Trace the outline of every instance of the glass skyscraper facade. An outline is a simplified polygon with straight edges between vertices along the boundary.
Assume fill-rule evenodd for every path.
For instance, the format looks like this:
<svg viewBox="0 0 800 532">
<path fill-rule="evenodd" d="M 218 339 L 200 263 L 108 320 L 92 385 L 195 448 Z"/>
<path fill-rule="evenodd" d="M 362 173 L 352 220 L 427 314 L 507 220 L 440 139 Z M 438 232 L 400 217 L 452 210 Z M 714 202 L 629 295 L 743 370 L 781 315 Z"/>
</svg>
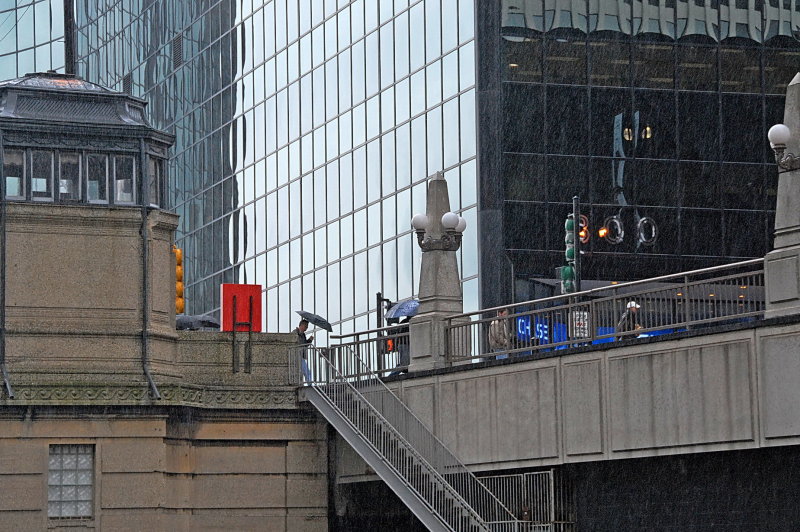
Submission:
<svg viewBox="0 0 800 532">
<path fill-rule="evenodd" d="M 65 23 L 65 7 L 68 13 L 72 0 L 6 0 L 0 0 L 0 79 L 11 79 L 23 76 L 27 73 L 42 72 L 49 70 L 64 71 L 66 55 L 64 21 Z"/>
<path fill-rule="evenodd" d="M 623 281 L 762 256 L 769 250 L 773 228 L 777 174 L 765 132 L 772 124 L 782 122 L 785 88 L 800 67 L 800 4 L 781 0 L 673 0 L 537 1 L 503 0 L 499 14 L 499 38 L 486 45 L 487 50 L 496 45 L 496 66 L 478 74 L 500 94 L 502 123 L 486 131 L 480 142 L 497 141 L 501 147 L 497 156 L 499 175 L 480 175 L 500 180 L 504 193 L 505 247 L 513 263 L 521 300 L 534 294 L 525 281 L 553 277 L 554 268 L 563 264 L 563 224 L 574 195 L 579 195 L 592 234 L 583 263 L 584 278 Z M 607 239 L 597 235 L 603 225 L 611 231 Z"/>
<path fill-rule="evenodd" d="M 451 207 L 467 219 L 469 226 L 459 255 L 466 308 L 478 308 L 478 254 L 474 0 L 304 0 L 171 2 L 166 0 L 80 1 L 76 5 L 78 73 L 87 79 L 148 99 L 152 124 L 177 135 L 169 174 L 173 180 L 171 202 L 182 219 L 177 240 L 185 253 L 187 312 L 210 312 L 219 306 L 219 285 L 225 281 L 263 284 L 266 331 L 291 330 L 297 318 L 293 311 L 303 309 L 328 317 L 339 332 L 367 329 L 374 325 L 376 291 L 394 300 L 412 296 L 417 289 L 420 254 L 409 223 L 413 213 L 425 211 L 426 177 L 441 170 L 450 184 Z"/>
<path fill-rule="evenodd" d="M 643 278 L 763 255 L 771 245 L 777 176 L 765 134 L 769 126 L 782 120 L 784 93 L 800 59 L 800 8 L 784 0 L 237 0 L 182 2 L 159 0 L 81 0 L 75 3 L 77 71 L 86 79 L 148 99 L 152 123 L 177 135 L 171 162 L 171 204 L 182 218 L 177 241 L 186 251 L 187 311 L 195 314 L 216 310 L 223 281 L 263 284 L 266 330 L 290 330 L 300 308 L 327 316 L 339 333 L 370 328 L 375 322 L 375 292 L 396 300 L 415 294 L 420 256 L 408 223 L 413 213 L 424 211 L 425 177 L 442 170 L 450 185 L 452 207 L 467 219 L 468 227 L 459 257 L 467 310 L 518 301 L 557 291 L 553 269 L 563 264 L 563 225 L 574 195 L 579 195 L 591 235 L 583 262 L 583 279 L 612 282 Z"/>
</svg>

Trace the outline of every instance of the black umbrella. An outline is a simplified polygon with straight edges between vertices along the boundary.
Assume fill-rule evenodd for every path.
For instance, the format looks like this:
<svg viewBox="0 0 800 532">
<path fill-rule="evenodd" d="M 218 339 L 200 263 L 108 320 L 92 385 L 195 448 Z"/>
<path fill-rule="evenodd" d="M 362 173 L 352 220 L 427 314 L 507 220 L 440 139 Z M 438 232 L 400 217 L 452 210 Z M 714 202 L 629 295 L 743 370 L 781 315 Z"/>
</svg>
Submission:
<svg viewBox="0 0 800 532">
<path fill-rule="evenodd" d="M 318 315 L 309 312 L 303 311 L 296 311 L 301 317 L 316 326 L 324 329 L 332 333 L 332 327 L 330 323 L 325 319 Z"/>
<path fill-rule="evenodd" d="M 220 324 L 214 317 L 205 315 L 178 315 L 176 318 L 176 330 L 220 330 Z"/>
</svg>

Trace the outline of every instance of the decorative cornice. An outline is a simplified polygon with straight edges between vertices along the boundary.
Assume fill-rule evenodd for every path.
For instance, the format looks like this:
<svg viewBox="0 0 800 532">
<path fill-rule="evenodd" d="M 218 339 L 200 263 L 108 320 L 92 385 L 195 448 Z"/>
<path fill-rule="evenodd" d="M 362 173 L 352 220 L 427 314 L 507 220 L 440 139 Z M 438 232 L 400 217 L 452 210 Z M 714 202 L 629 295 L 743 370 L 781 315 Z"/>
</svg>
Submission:
<svg viewBox="0 0 800 532">
<path fill-rule="evenodd" d="M 51 405 L 70 406 L 107 405 L 193 406 L 205 408 L 244 409 L 261 408 L 297 409 L 297 390 L 293 387 L 283 387 L 267 389 L 244 389 L 159 385 L 162 400 L 155 400 L 151 398 L 145 385 L 139 387 L 89 386 L 25 386 L 15 385 L 15 399 L 10 399 L 4 396 L 0 400 L 0 406 Z"/>
<path fill-rule="evenodd" d="M 43 148 L 80 149 L 104 151 L 116 151 L 139 152 L 138 139 L 105 138 L 92 136 L 77 137 L 69 135 L 45 135 L 33 132 L 8 132 L 3 138 L 4 144 L 8 145 Z"/>
</svg>

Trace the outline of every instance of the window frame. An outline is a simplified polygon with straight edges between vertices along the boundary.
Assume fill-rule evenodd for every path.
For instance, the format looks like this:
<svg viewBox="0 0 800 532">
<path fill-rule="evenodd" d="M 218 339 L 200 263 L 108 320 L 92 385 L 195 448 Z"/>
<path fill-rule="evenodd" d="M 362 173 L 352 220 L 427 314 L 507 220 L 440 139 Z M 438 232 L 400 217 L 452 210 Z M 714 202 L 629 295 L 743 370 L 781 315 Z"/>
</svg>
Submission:
<svg viewBox="0 0 800 532">
<path fill-rule="evenodd" d="M 56 201 L 55 194 L 55 186 L 54 188 L 56 157 L 57 150 L 29 149 L 30 165 L 30 170 L 26 176 L 27 180 L 29 184 L 28 188 L 29 194 L 25 197 L 35 202 L 46 202 L 53 203 Z M 33 176 L 34 166 L 33 158 L 35 153 L 50 153 L 50 159 L 49 196 L 35 196 L 35 192 L 33 184 L 35 179 L 41 179 Z"/>
<path fill-rule="evenodd" d="M 47 516 L 50 521 L 90 521 L 94 519 L 96 514 L 97 474 L 96 470 L 97 458 L 97 451 L 95 443 L 79 443 L 50 443 L 47 448 L 47 462 L 48 466 L 46 482 L 47 492 Z M 67 450 L 74 447 L 75 469 L 66 469 L 63 464 L 64 460 L 61 460 L 61 468 L 57 469 L 53 467 L 52 456 L 65 456 L 67 453 L 53 453 L 56 448 Z M 52 505 L 74 504 L 77 510 L 79 503 L 88 503 L 88 514 L 74 515 L 63 515 L 63 506 L 59 506 L 58 515 L 54 515 Z M 62 492 L 64 487 L 75 487 L 75 495 L 71 498 L 65 499 Z M 71 484 L 66 484 L 63 477 L 65 472 L 75 472 L 75 481 Z M 89 455 L 90 461 L 87 467 L 79 467 L 79 457 Z M 89 497 L 81 497 L 77 488 L 89 486 Z M 82 472 L 88 472 L 89 476 L 88 483 L 81 483 L 78 474 Z M 61 498 L 55 500 L 51 491 L 53 488 L 59 489 Z M 57 484 L 53 482 L 53 473 L 61 474 Z"/>
<path fill-rule="evenodd" d="M 6 199 L 15 200 L 25 200 L 27 189 L 28 189 L 27 182 L 29 163 L 27 155 L 27 150 L 23 148 L 6 148 L 3 152 L 3 177 L 5 180 L 5 189 Z M 9 176 L 6 175 L 5 167 L 7 163 L 6 158 L 9 152 L 17 152 L 21 154 L 22 168 L 22 174 L 19 178 L 21 195 L 8 196 L 8 182 Z"/>
<path fill-rule="evenodd" d="M 66 202 L 70 203 L 81 202 L 83 199 L 83 192 L 82 179 L 84 163 L 84 152 L 67 150 L 55 150 L 58 156 L 58 177 L 57 181 L 58 187 L 58 202 Z M 77 155 L 77 164 L 78 166 L 76 175 L 72 178 L 65 179 L 62 177 L 63 167 L 63 160 L 65 155 Z M 62 181 L 71 181 L 77 188 L 76 193 L 61 193 Z M 55 194 L 55 186 L 54 191 Z"/>
<path fill-rule="evenodd" d="M 86 202 L 90 204 L 101 204 L 105 205 L 110 203 L 109 192 L 110 189 L 109 184 L 109 161 L 110 157 L 108 153 L 100 152 L 84 152 L 85 162 L 84 166 L 85 170 L 82 174 L 83 185 L 86 192 L 85 195 Z M 89 197 L 90 189 L 89 184 L 91 180 L 89 175 L 91 166 L 89 160 L 91 157 L 102 157 L 104 161 L 105 195 L 105 199 L 93 199 Z"/>
<path fill-rule="evenodd" d="M 137 180 L 136 178 L 137 174 L 137 158 L 135 154 L 129 154 L 115 153 L 113 156 L 113 204 L 126 206 L 129 205 L 136 205 L 137 196 L 136 192 Z M 131 182 L 130 190 L 131 198 L 129 201 L 123 201 L 119 199 L 118 194 L 122 191 L 118 188 L 120 181 L 125 181 L 125 179 L 121 180 L 117 178 L 117 160 L 128 157 L 132 161 Z"/>
</svg>

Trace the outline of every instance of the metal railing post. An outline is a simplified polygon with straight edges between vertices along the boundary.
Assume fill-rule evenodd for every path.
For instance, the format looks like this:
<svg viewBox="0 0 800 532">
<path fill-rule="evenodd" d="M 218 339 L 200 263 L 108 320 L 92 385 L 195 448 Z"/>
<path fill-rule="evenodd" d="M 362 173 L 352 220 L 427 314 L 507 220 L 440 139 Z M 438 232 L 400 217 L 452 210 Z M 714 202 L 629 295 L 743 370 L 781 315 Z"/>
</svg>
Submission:
<svg viewBox="0 0 800 532">
<path fill-rule="evenodd" d="M 683 279 L 683 286 L 684 312 L 684 323 L 687 330 L 690 328 L 691 316 L 691 308 L 690 310 L 691 300 L 689 294 L 689 276 L 684 274 Z"/>
</svg>

